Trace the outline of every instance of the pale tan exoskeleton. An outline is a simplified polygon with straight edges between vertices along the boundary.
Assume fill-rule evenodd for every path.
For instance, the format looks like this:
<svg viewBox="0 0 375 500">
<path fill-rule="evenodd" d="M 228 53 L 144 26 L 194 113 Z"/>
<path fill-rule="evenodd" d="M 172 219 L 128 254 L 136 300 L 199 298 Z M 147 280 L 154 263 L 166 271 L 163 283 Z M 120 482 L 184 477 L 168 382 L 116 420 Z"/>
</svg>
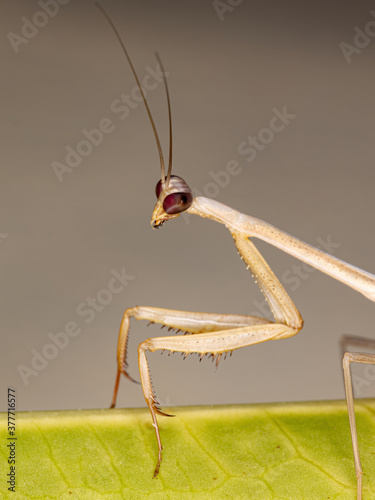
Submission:
<svg viewBox="0 0 375 500">
<path fill-rule="evenodd" d="M 236 349 L 269 340 L 284 339 L 298 333 L 304 324 L 301 315 L 277 278 L 249 238 L 260 238 L 358 291 L 375 302 L 375 276 L 359 269 L 317 249 L 261 220 L 241 213 L 216 201 L 202 197 L 194 197 L 186 182 L 179 177 L 171 175 L 172 161 L 172 136 L 170 103 L 167 83 L 164 77 L 168 105 L 170 134 L 169 167 L 165 176 L 163 155 L 155 126 L 138 78 L 126 49 L 114 25 L 102 8 L 98 6 L 109 21 L 120 43 L 140 89 L 153 129 L 160 157 L 161 177 L 156 187 L 157 200 L 151 219 L 152 226 L 157 229 L 170 219 L 176 218 L 184 211 L 224 224 L 231 233 L 240 256 L 245 262 L 267 300 L 274 317 L 274 322 L 255 316 L 189 312 L 149 307 L 134 307 L 126 310 L 121 324 L 117 350 L 117 374 L 111 408 L 115 406 L 121 373 L 133 381 L 127 372 L 126 358 L 130 319 L 145 320 L 190 333 L 189 336 L 149 338 L 138 346 L 138 360 L 143 393 L 151 414 L 158 444 L 158 458 L 154 478 L 159 472 L 162 455 L 162 445 L 156 414 L 167 415 L 160 410 L 152 387 L 145 351 L 167 350 L 187 354 L 198 353 L 201 357 L 208 355 L 216 358 L 217 365 L 222 356 Z M 375 354 L 345 353 L 343 362 L 346 394 L 357 477 L 357 496 L 361 499 L 362 483 L 362 473 L 359 455 L 350 372 L 350 363 L 355 362 L 375 364 Z M 164 72 L 161 62 L 157 55 L 161 68 Z"/>
</svg>

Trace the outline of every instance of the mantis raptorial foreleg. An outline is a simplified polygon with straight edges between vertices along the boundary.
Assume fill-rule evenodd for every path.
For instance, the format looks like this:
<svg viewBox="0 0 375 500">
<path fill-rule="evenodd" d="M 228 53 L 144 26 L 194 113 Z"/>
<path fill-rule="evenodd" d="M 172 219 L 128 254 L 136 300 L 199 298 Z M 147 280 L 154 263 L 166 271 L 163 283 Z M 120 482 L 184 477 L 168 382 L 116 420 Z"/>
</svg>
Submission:
<svg viewBox="0 0 375 500">
<path fill-rule="evenodd" d="M 172 135 L 170 101 L 167 83 L 164 77 L 168 105 L 170 140 L 168 169 L 166 174 L 161 146 L 153 119 L 133 64 L 117 30 L 105 11 L 99 6 L 113 28 L 133 73 L 143 99 L 154 133 L 160 159 L 161 177 L 156 186 L 157 201 L 150 221 L 154 228 L 159 228 L 167 221 L 177 217 L 184 211 L 224 224 L 233 235 L 238 251 L 250 270 L 269 303 L 275 322 L 256 317 L 174 311 L 147 307 L 137 307 L 126 310 L 121 326 L 117 352 L 117 373 L 112 406 L 115 406 L 121 373 L 132 380 L 126 370 L 126 355 L 130 318 L 145 319 L 173 328 L 184 330 L 192 334 L 186 337 L 164 337 L 148 339 L 140 344 L 138 350 L 139 368 L 144 396 L 151 412 L 158 443 L 158 459 L 154 477 L 159 473 L 162 447 L 156 414 L 160 413 L 152 387 L 145 352 L 160 349 L 182 352 L 186 354 L 197 353 L 202 356 L 209 354 L 216 358 L 217 364 L 223 354 L 242 347 L 265 341 L 286 338 L 296 334 L 303 327 L 303 321 L 297 309 L 268 265 L 249 239 L 253 237 L 260 238 L 358 291 L 371 300 L 375 302 L 375 276 L 359 269 L 317 249 L 261 220 L 238 212 L 216 201 L 201 197 L 194 198 L 189 186 L 179 177 L 172 175 Z M 344 358 L 345 383 L 357 479 L 358 500 L 361 498 L 362 484 L 360 464 L 349 366 L 350 362 L 375 363 L 375 356 L 368 354 L 353 354 L 347 353 Z M 164 74 L 160 58 L 156 57 Z"/>
<path fill-rule="evenodd" d="M 239 348 L 270 340 L 283 339 L 297 334 L 303 325 L 303 321 L 296 307 L 264 259 L 250 240 L 243 234 L 232 232 L 239 253 L 256 280 L 269 303 L 275 319 L 275 323 L 263 318 L 251 316 L 188 312 L 170 310 L 145 307 L 137 307 L 126 310 L 120 329 L 117 353 L 117 373 L 114 394 L 111 407 L 115 406 L 121 373 L 130 378 L 126 370 L 127 344 L 131 317 L 138 319 L 144 319 L 193 334 L 187 337 L 161 337 L 148 339 L 140 344 L 138 350 L 138 358 L 141 381 L 144 396 L 151 413 L 158 443 L 158 459 L 154 474 L 154 478 L 158 474 L 160 467 L 162 447 L 156 413 L 166 415 L 159 408 L 151 383 L 150 375 L 146 357 L 146 351 L 154 352 L 159 349 L 188 354 L 197 353 L 202 357 L 209 354 L 215 358 L 217 365 L 222 355 Z"/>
<path fill-rule="evenodd" d="M 121 374 L 133 381 L 127 371 L 127 364 L 126 360 L 128 339 L 130 324 L 130 320 L 132 317 L 138 320 L 147 320 L 151 323 L 158 323 L 164 326 L 168 327 L 168 331 L 172 329 L 192 334 L 206 333 L 216 331 L 225 330 L 242 326 L 268 323 L 269 321 L 262 318 L 251 316 L 239 315 L 204 313 L 171 310 L 152 307 L 142 307 L 136 306 L 125 311 L 120 328 L 117 351 L 117 372 L 114 392 L 112 401 L 111 408 L 115 407 L 120 379 Z"/>
</svg>

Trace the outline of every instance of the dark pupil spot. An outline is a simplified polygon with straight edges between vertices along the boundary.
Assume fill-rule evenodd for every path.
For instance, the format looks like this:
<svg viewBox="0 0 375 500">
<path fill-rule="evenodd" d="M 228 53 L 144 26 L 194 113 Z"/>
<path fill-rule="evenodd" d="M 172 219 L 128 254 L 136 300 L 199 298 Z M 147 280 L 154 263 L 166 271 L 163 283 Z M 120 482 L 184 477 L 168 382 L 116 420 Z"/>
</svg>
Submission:
<svg viewBox="0 0 375 500">
<path fill-rule="evenodd" d="M 174 193 L 169 195 L 164 199 L 163 206 L 164 209 L 167 214 L 176 214 L 184 211 L 189 208 L 192 203 L 192 195 L 189 193 Z"/>
</svg>

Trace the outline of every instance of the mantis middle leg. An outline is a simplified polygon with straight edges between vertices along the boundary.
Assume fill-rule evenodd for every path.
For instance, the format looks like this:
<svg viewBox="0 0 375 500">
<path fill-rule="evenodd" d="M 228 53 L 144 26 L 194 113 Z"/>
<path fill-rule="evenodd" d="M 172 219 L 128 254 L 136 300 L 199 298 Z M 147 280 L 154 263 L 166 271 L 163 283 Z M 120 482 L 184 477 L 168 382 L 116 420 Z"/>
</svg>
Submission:
<svg viewBox="0 0 375 500">
<path fill-rule="evenodd" d="M 357 481 L 357 500 L 362 500 L 362 470 L 359 452 L 354 406 L 354 402 L 350 367 L 350 363 L 354 362 L 358 363 L 375 364 L 375 354 L 365 353 L 355 353 L 345 352 L 343 360 L 343 365 L 346 397 L 349 419 L 351 435 Z"/>
</svg>

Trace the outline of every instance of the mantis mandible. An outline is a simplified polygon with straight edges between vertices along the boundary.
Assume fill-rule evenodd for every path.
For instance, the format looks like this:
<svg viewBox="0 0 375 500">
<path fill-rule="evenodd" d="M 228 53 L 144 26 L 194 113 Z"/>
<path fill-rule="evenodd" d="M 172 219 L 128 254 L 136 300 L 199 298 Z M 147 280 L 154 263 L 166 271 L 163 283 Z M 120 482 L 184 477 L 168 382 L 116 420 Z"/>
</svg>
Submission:
<svg viewBox="0 0 375 500">
<path fill-rule="evenodd" d="M 165 222 L 178 217 L 181 213 L 186 212 L 224 224 L 232 235 L 239 254 L 267 300 L 275 321 L 254 316 L 190 312 L 139 306 L 129 308 L 125 311 L 120 328 L 117 351 L 117 372 L 111 408 L 115 407 L 121 374 L 133 381 L 127 370 L 127 345 L 131 318 L 155 323 L 192 334 L 184 337 L 163 337 L 149 338 L 138 346 L 138 362 L 143 394 L 150 411 L 158 445 L 158 456 L 154 477 L 159 473 L 162 457 L 162 446 L 157 415 L 171 416 L 161 411 L 152 387 L 146 355 L 146 351 L 167 350 L 187 354 L 198 353 L 201 359 L 206 355 L 213 357 L 217 365 L 222 357 L 236 349 L 271 340 L 284 339 L 295 335 L 303 328 L 303 320 L 297 308 L 250 238 L 258 238 L 278 248 L 356 290 L 375 302 L 375 275 L 369 273 L 342 261 L 296 238 L 257 218 L 243 214 L 214 200 L 202 197 L 194 197 L 187 183 L 181 178 L 172 174 L 172 124 L 169 92 L 164 69 L 158 54 L 156 56 L 162 71 L 167 100 L 169 120 L 169 158 L 167 175 L 165 171 L 163 153 L 153 118 L 133 64 L 115 25 L 101 6 L 96 4 L 110 24 L 121 46 L 141 93 L 155 137 L 160 159 L 161 177 L 156 186 L 157 201 L 150 221 L 153 228 L 160 228 Z M 362 499 L 362 472 L 359 454 L 350 370 L 350 362 L 375 364 L 375 354 L 350 353 L 345 352 L 343 362 L 345 387 L 357 480 L 357 499 Z"/>
</svg>

